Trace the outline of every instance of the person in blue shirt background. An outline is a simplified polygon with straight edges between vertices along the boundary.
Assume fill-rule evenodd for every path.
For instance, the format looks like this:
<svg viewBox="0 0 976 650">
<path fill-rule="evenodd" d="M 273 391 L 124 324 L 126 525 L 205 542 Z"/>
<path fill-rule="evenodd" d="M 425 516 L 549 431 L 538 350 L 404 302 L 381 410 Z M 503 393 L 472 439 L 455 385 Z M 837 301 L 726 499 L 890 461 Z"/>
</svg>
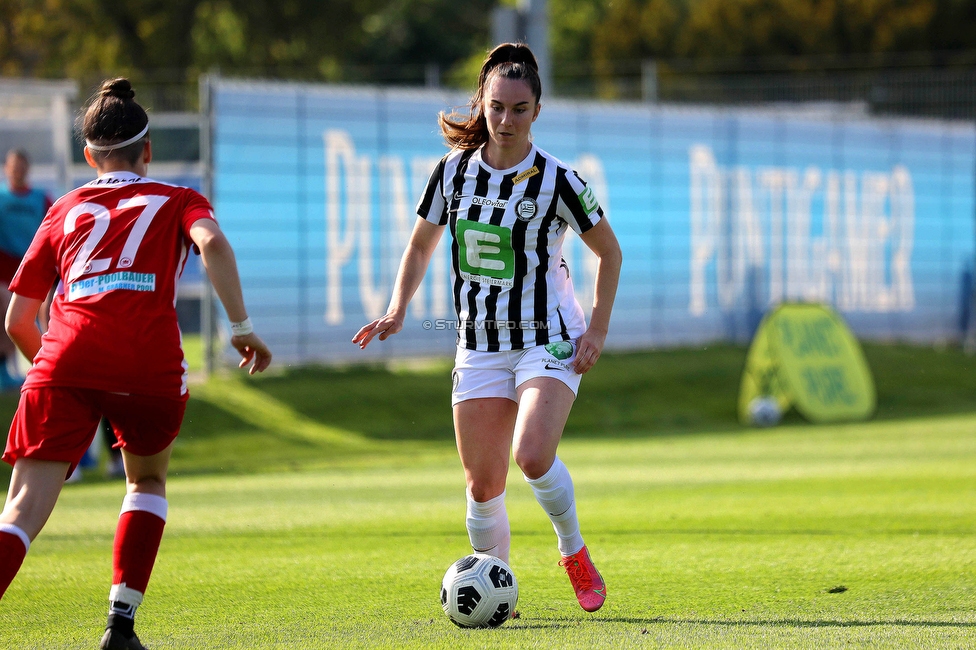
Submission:
<svg viewBox="0 0 976 650">
<path fill-rule="evenodd" d="M 7 184 L 0 189 L 0 308 L 4 314 L 11 297 L 7 288 L 31 242 L 52 201 L 43 190 L 32 188 L 28 182 L 30 163 L 27 153 L 20 149 L 12 149 L 6 153 L 4 169 Z M 11 390 L 19 387 L 23 381 L 13 363 L 16 349 L 4 331 L 0 327 L 0 390 Z M 42 318 L 46 318 L 47 310 L 41 309 Z"/>
<path fill-rule="evenodd" d="M 21 149 L 11 149 L 6 156 L 4 169 L 7 185 L 0 189 L 0 308 L 4 314 L 10 297 L 7 287 L 12 279 L 38 228 L 52 202 L 45 192 L 31 187 L 28 181 L 30 161 L 27 153 Z M 0 328 L 0 390 L 12 390 L 20 387 L 23 380 L 11 366 L 15 350 L 4 329 Z M 101 426 L 109 457 L 106 471 L 109 477 L 115 478 L 125 476 L 122 467 L 121 451 L 112 447 L 117 441 L 111 425 L 104 417 Z M 93 467 L 97 462 L 97 457 L 90 450 L 69 479 L 72 483 L 81 479 L 81 467 Z M 44 304 L 39 313 L 42 330 L 47 330 L 48 305 Z"/>
</svg>

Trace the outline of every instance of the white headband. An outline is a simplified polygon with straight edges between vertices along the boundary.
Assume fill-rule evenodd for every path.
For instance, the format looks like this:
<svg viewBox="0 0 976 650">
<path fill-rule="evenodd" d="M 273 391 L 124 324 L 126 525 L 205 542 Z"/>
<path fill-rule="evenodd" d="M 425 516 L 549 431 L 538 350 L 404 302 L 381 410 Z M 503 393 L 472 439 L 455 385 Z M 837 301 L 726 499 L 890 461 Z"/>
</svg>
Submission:
<svg viewBox="0 0 976 650">
<path fill-rule="evenodd" d="M 86 145 L 90 150 L 98 152 L 110 151 L 124 147 L 134 143 L 143 138 L 147 134 L 149 127 L 149 123 L 135 136 L 125 141 L 109 145 L 94 145 L 91 141 L 86 139 Z"/>
</svg>

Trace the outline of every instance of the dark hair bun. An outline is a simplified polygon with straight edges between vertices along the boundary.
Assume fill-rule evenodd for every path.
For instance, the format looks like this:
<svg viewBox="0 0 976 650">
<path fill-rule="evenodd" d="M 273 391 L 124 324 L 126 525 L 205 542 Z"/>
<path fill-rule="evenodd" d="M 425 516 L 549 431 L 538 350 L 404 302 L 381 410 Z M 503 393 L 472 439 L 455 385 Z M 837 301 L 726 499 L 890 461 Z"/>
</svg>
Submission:
<svg viewBox="0 0 976 650">
<path fill-rule="evenodd" d="M 505 43 L 496 47 L 489 55 L 495 65 L 507 62 L 524 64 L 538 72 L 538 66 L 536 58 L 528 46 L 522 43 Z"/>
<path fill-rule="evenodd" d="M 135 97 L 135 93 L 128 79 L 124 78 L 116 78 L 103 82 L 100 92 L 101 97 L 116 97 L 125 100 L 130 100 Z"/>
<path fill-rule="evenodd" d="M 503 43 L 491 50 L 484 62 L 479 77 L 479 87 L 483 87 L 491 71 L 498 66 L 508 63 L 523 65 L 538 77 L 538 65 L 535 57 L 530 48 L 522 43 Z"/>
</svg>

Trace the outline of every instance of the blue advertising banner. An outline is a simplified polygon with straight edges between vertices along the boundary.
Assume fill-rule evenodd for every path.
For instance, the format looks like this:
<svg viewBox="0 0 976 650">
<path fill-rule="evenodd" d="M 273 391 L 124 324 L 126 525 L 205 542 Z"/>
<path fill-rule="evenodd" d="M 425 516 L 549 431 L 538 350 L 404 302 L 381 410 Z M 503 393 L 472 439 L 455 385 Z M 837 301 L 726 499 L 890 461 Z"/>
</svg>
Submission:
<svg viewBox="0 0 976 650">
<path fill-rule="evenodd" d="M 937 342 L 960 338 L 976 254 L 976 127 L 969 123 L 871 118 L 854 112 L 692 107 L 545 100 L 532 134 L 540 146 L 574 167 L 593 188 L 622 244 L 624 264 L 608 345 L 616 350 L 748 340 L 765 311 L 786 301 L 831 304 L 861 339 Z M 213 198 L 220 223 L 234 244 L 252 318 L 281 358 L 294 361 L 342 361 L 452 354 L 455 339 L 447 232 L 411 307 L 403 332 L 362 352 L 349 341 L 358 328 L 386 311 L 399 260 L 416 217 L 414 208 L 433 166 L 447 151 L 435 122 L 439 111 L 465 106 L 466 96 L 441 92 L 218 80 L 212 82 Z M 583 309 L 591 305 L 596 260 L 572 234 L 564 250 Z"/>
</svg>

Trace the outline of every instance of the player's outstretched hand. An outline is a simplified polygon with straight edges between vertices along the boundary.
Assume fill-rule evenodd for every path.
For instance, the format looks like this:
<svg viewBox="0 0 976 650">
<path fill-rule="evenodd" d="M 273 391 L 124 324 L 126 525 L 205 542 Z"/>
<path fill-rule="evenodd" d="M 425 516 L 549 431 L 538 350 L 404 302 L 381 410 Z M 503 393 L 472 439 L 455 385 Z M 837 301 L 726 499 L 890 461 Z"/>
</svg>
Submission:
<svg viewBox="0 0 976 650">
<path fill-rule="evenodd" d="M 390 336 L 399 332 L 403 326 L 403 319 L 394 315 L 388 314 L 375 320 L 361 328 L 351 340 L 363 350 L 373 338 L 377 336 L 382 341 Z"/>
<path fill-rule="evenodd" d="M 231 343 L 234 348 L 238 350 L 242 357 L 239 367 L 243 368 L 249 364 L 248 374 L 252 375 L 258 372 L 263 372 L 269 365 L 273 355 L 267 346 L 254 332 L 241 336 L 232 336 Z"/>
<path fill-rule="evenodd" d="M 593 328 L 588 328 L 578 341 L 576 355 L 574 363 L 574 369 L 577 374 L 584 374 L 592 368 L 600 357 L 604 346 L 607 333 Z"/>
</svg>

